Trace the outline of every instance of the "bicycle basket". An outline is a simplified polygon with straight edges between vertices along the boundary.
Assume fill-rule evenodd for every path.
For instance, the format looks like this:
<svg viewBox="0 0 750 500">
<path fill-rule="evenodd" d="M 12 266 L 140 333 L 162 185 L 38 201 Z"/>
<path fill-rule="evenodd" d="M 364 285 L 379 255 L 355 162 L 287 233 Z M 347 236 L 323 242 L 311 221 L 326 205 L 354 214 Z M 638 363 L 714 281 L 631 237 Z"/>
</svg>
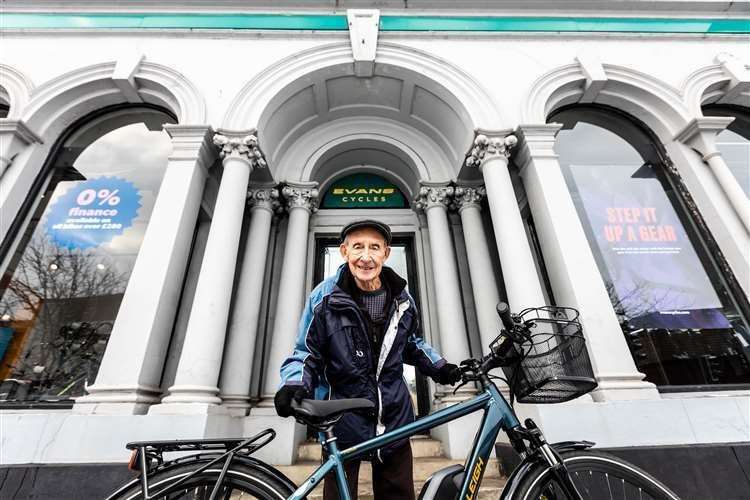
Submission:
<svg viewBox="0 0 750 500">
<path fill-rule="evenodd" d="M 514 346 L 520 355 L 519 361 L 503 369 L 513 392 L 520 403 L 550 404 L 568 401 L 587 393 L 594 389 L 597 385 L 578 318 L 578 311 L 570 308 L 548 306 L 544 307 L 524 309 L 519 315 L 522 322 L 528 326 L 528 334 L 525 340 Z"/>
</svg>

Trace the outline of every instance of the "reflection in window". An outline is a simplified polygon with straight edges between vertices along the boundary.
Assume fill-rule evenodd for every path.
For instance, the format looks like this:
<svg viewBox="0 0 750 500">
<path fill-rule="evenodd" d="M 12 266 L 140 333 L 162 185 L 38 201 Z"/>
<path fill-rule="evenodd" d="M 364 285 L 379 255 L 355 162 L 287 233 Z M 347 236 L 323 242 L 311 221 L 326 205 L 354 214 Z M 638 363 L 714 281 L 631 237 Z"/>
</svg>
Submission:
<svg viewBox="0 0 750 500">
<path fill-rule="evenodd" d="M 716 145 L 727 165 L 748 197 L 750 197 L 750 112 L 727 106 L 714 106 L 703 107 L 704 116 L 730 116 L 736 119 L 725 129 L 716 136 Z"/>
<path fill-rule="evenodd" d="M 655 146 L 649 137 L 624 119 L 606 111 L 591 109 L 570 109 L 552 116 L 551 121 L 564 123 L 555 147 L 577 210 L 611 299 L 638 368 L 656 385 L 700 385 L 750 382 L 750 339 L 746 323 L 700 243 L 690 231 L 690 220 L 675 207 L 681 206 L 665 174 Z"/>
<path fill-rule="evenodd" d="M 30 402 L 67 400 L 83 395 L 86 385 L 93 383 L 148 222 L 171 149 L 171 142 L 161 125 L 173 120 L 163 113 L 150 109 L 129 109 L 110 113 L 91 120 L 71 133 L 53 158 L 45 187 L 0 281 L 0 401 Z"/>
</svg>

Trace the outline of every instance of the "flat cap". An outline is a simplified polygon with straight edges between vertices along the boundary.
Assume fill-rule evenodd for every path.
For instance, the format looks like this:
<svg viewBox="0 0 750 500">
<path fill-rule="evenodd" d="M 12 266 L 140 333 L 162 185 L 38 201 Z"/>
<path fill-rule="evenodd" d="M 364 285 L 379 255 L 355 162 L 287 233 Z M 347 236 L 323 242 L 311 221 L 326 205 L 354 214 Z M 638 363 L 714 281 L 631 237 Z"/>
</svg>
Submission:
<svg viewBox="0 0 750 500">
<path fill-rule="evenodd" d="M 392 236 L 390 227 L 382 222 L 370 219 L 363 219 L 354 221 L 348 224 L 341 230 L 340 235 L 341 242 L 343 242 L 348 234 L 353 231 L 364 228 L 371 228 L 381 233 L 385 240 L 387 245 L 391 245 Z"/>
</svg>

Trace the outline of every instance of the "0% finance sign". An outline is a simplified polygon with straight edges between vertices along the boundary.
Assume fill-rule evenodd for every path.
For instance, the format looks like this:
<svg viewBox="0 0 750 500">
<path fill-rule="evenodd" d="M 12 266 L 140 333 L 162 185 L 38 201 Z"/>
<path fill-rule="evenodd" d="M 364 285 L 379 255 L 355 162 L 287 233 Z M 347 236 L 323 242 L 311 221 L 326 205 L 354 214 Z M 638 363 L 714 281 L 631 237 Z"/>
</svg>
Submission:
<svg viewBox="0 0 750 500">
<path fill-rule="evenodd" d="M 131 226 L 141 206 L 141 195 L 137 188 L 129 181 L 116 177 L 102 177 L 81 182 L 58 198 L 49 210 L 46 222 L 47 233 L 56 245 L 63 247 L 83 249 L 98 246 L 123 233 L 125 229 Z"/>
</svg>

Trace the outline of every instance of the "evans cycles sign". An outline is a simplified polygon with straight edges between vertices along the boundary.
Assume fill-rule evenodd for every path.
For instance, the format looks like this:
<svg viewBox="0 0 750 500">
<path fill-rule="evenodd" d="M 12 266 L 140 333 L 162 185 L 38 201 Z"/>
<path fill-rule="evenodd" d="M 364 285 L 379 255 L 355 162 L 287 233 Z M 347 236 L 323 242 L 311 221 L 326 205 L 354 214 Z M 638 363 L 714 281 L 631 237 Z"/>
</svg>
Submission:
<svg viewBox="0 0 750 500">
<path fill-rule="evenodd" d="M 331 208 L 335 209 L 346 208 L 407 208 L 406 199 L 395 185 L 379 176 L 372 174 L 355 174 L 340 179 L 334 182 L 325 194 L 320 208 Z"/>
<path fill-rule="evenodd" d="M 141 205 L 141 194 L 132 183 L 124 179 L 116 177 L 101 177 L 77 184 L 57 199 L 51 207 L 46 222 L 46 231 L 56 245 L 63 247 L 84 249 L 98 246 L 111 240 L 132 225 Z"/>
</svg>

